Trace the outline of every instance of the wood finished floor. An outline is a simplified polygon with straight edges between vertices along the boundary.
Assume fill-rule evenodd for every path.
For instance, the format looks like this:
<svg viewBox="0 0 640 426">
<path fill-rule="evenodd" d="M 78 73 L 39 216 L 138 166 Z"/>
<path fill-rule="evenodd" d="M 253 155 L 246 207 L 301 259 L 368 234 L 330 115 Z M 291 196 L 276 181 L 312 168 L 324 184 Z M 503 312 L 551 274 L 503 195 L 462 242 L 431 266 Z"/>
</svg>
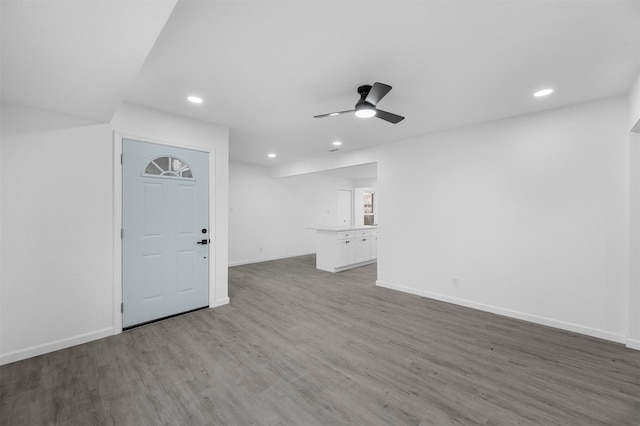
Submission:
<svg viewBox="0 0 640 426">
<path fill-rule="evenodd" d="M 199 311 L 135 329 L 115 336 L 0 367 L 0 425 L 27 425 L 327 425 L 640 425 L 640 354 L 621 345 L 376 287 L 376 264 L 337 274 L 316 271 L 313 255 L 230 268 L 230 306 Z"/>
</svg>

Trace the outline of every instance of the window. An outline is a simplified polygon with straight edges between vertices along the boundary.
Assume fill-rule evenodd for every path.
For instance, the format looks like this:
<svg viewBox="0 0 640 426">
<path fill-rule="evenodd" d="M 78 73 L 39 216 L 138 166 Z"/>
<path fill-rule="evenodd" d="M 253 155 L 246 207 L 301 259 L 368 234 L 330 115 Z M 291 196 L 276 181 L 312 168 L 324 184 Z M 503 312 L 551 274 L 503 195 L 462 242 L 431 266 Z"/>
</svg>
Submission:
<svg viewBox="0 0 640 426">
<path fill-rule="evenodd" d="M 189 179 L 193 179 L 192 171 L 187 163 L 177 157 L 171 156 L 162 156 L 151 160 L 145 168 L 144 175 L 151 176 L 156 176 L 175 177 Z"/>
<path fill-rule="evenodd" d="M 371 192 L 364 192 L 364 225 L 375 225 L 374 204 L 374 198 L 375 193 Z"/>
</svg>

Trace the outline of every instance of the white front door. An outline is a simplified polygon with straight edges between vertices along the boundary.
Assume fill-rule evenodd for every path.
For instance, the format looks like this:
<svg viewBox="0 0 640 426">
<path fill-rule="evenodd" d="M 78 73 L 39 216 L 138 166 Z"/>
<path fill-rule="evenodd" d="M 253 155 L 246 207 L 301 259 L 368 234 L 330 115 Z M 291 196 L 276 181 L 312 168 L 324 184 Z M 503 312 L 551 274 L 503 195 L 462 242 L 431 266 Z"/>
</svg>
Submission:
<svg viewBox="0 0 640 426">
<path fill-rule="evenodd" d="M 129 327 L 173 315 L 208 306 L 208 270 L 210 237 L 208 219 L 209 169 L 208 153 L 156 144 L 124 139 L 123 144 L 123 227 L 122 254 L 123 276 L 123 328 Z"/>
</svg>

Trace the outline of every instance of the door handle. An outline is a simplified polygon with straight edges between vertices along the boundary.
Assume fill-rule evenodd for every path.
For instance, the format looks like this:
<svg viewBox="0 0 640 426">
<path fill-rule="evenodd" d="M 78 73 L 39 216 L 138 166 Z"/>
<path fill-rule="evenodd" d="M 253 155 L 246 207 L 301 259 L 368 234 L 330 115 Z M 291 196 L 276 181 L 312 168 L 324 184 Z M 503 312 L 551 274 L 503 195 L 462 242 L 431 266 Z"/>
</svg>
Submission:
<svg viewBox="0 0 640 426">
<path fill-rule="evenodd" d="M 197 242 L 197 244 L 207 245 L 209 241 L 210 240 L 204 239 L 200 240 L 202 241 Z"/>
</svg>

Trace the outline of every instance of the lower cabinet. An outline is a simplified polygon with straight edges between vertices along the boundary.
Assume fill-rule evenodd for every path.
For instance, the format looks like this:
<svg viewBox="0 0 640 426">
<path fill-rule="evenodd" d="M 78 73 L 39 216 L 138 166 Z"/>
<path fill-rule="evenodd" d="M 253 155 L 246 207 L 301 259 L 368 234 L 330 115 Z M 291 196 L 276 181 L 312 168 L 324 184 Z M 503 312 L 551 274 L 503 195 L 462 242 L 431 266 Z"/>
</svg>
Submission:
<svg viewBox="0 0 640 426">
<path fill-rule="evenodd" d="M 331 272 L 337 272 L 366 264 L 375 262 L 377 257 L 377 229 L 359 229 L 344 231 L 319 230 L 317 232 L 317 244 L 316 267 L 319 269 Z"/>
<path fill-rule="evenodd" d="M 336 257 L 335 266 L 339 267 L 355 263 L 356 255 L 356 239 L 346 239 L 344 240 L 337 240 L 336 249 Z"/>
<path fill-rule="evenodd" d="M 373 258 L 371 254 L 372 250 L 371 249 L 371 240 L 370 236 L 359 236 L 355 242 L 355 261 L 352 263 L 357 263 L 369 260 Z"/>
</svg>

